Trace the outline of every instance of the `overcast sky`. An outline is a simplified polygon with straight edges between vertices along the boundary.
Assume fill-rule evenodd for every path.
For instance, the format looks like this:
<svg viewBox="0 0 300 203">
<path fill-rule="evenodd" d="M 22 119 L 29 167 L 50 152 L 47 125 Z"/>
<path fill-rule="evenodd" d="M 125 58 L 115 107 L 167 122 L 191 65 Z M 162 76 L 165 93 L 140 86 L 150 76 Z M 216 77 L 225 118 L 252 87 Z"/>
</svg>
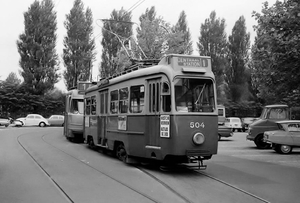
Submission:
<svg viewBox="0 0 300 203">
<path fill-rule="evenodd" d="M 216 11 L 217 17 L 226 19 L 226 30 L 227 36 L 230 35 L 233 27 L 238 18 L 243 15 L 246 20 L 247 30 L 251 35 L 251 43 L 253 43 L 255 34 L 252 26 L 257 24 L 255 20 L 252 16 L 252 12 L 256 11 L 261 13 L 262 5 L 266 0 L 187 0 L 183 1 L 173 0 L 146 0 L 142 1 L 134 0 L 82 0 L 86 8 L 91 8 L 94 20 L 94 37 L 96 37 L 97 55 L 96 61 L 94 64 L 94 73 L 96 75 L 100 61 L 100 55 L 101 47 L 100 43 L 101 37 L 101 23 L 98 19 L 110 18 L 110 15 L 113 9 L 119 10 L 123 7 L 125 10 L 129 10 L 133 7 L 138 6 L 132 10 L 132 21 L 138 23 L 139 16 L 148 8 L 155 6 L 157 14 L 172 25 L 175 25 L 178 20 L 180 13 L 184 10 L 187 16 L 188 25 L 191 33 L 194 46 L 194 54 L 198 54 L 196 47 L 200 31 L 200 27 L 209 16 L 212 11 Z M 21 78 L 19 74 L 19 61 L 20 57 L 17 50 L 16 42 L 20 34 L 24 32 L 24 12 L 26 12 L 34 0 L 7 0 L 1 1 L 0 24 L 1 29 L 0 36 L 0 80 L 5 80 L 10 72 L 15 72 Z M 63 37 L 67 34 L 63 25 L 66 14 L 69 14 L 74 2 L 73 0 L 53 0 L 57 14 L 57 33 L 58 37 L 56 50 L 60 58 L 60 63 L 61 73 L 64 69 L 61 57 L 63 46 Z M 60 81 L 57 85 L 58 88 L 65 90 L 64 82 Z M 273 5 L 277 0 L 268 0 L 269 5 Z"/>
</svg>

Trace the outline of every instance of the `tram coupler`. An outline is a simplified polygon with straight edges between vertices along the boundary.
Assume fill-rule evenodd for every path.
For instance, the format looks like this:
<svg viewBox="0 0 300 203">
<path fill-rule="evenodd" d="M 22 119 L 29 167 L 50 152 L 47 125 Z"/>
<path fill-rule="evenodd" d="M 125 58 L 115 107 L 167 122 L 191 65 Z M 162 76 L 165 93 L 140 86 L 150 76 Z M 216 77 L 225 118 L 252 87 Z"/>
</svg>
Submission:
<svg viewBox="0 0 300 203">
<path fill-rule="evenodd" d="M 198 168 L 199 166 L 198 170 L 205 170 L 207 167 L 208 166 L 203 164 L 203 160 L 199 160 L 198 163 Z"/>
<path fill-rule="evenodd" d="M 197 170 L 205 170 L 207 167 L 208 166 L 203 163 L 203 159 L 202 159 L 199 157 L 198 157 L 194 159 L 190 159 L 190 163 L 194 163 L 195 164 L 196 162 L 196 165 L 190 165 L 187 167 Z"/>
</svg>

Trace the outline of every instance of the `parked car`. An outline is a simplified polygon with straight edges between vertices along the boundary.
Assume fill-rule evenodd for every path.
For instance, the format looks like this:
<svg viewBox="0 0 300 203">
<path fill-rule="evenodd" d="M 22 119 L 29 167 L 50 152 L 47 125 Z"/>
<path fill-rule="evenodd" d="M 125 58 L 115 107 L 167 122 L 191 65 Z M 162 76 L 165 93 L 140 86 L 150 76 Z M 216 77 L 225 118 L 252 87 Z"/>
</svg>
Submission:
<svg viewBox="0 0 300 203">
<path fill-rule="evenodd" d="M 63 126 L 64 124 L 64 116 L 62 115 L 53 115 L 51 116 L 47 119 L 50 125 L 53 126 Z"/>
<path fill-rule="evenodd" d="M 11 122 L 10 126 L 15 127 L 22 127 L 23 125 L 23 123 L 21 121 L 12 119 Z"/>
<path fill-rule="evenodd" d="M 0 126 L 3 126 L 8 127 L 10 123 L 10 119 L 9 118 L 1 117 L 0 118 Z"/>
<path fill-rule="evenodd" d="M 269 131 L 265 131 L 264 134 L 264 141 L 267 143 L 271 144 L 272 148 L 273 149 L 277 152 L 283 154 L 287 154 L 291 153 L 294 147 L 300 147 L 300 120 L 287 120 L 283 121 L 279 121 L 275 123 L 278 125 L 278 130 Z"/>
<path fill-rule="evenodd" d="M 19 118 L 15 120 L 22 122 L 24 126 L 38 126 L 42 127 L 49 126 L 49 123 L 47 119 L 46 119 L 42 116 L 38 114 L 29 114 L 24 118 Z"/>
<path fill-rule="evenodd" d="M 241 119 L 237 117 L 229 117 L 225 119 L 224 125 L 227 127 L 231 128 L 233 132 L 236 130 L 240 132 L 242 131 L 242 126 Z"/>
<path fill-rule="evenodd" d="M 292 116 L 291 116 L 293 111 L 286 105 L 280 104 L 276 104 L 272 105 L 268 105 L 264 107 L 261 114 L 259 118 L 255 120 L 252 124 L 251 123 L 248 130 L 248 134 L 246 137 L 247 140 L 254 141 L 254 142 L 259 149 L 265 149 L 270 148 L 270 144 L 267 143 L 263 141 L 264 132 L 269 131 L 278 130 L 278 126 L 276 122 L 284 120 L 292 120 Z"/>
<path fill-rule="evenodd" d="M 248 130 L 250 124 L 254 122 L 256 119 L 257 118 L 250 117 L 246 117 L 241 119 L 242 125 L 242 131 L 244 132 Z"/>
<path fill-rule="evenodd" d="M 232 137 L 233 135 L 232 128 L 227 127 L 223 125 L 218 125 L 218 140 L 221 140 L 222 137 Z"/>
</svg>

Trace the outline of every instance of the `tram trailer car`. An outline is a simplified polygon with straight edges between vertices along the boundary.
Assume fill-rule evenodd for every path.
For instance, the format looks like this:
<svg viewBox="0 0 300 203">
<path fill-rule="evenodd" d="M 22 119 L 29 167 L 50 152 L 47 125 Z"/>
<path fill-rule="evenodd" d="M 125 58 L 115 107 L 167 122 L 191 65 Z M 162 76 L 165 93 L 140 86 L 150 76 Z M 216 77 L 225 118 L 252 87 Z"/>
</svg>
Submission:
<svg viewBox="0 0 300 203">
<path fill-rule="evenodd" d="M 169 164 L 197 162 L 205 168 L 202 161 L 210 159 L 212 155 L 217 154 L 218 136 L 218 114 L 217 110 L 215 78 L 211 68 L 211 59 L 207 57 L 171 54 L 164 57 L 157 65 L 149 66 L 138 64 L 136 70 L 132 69 L 119 75 L 101 80 L 95 85 L 87 89 L 85 96 L 85 105 L 84 134 L 85 142 L 91 146 L 97 146 L 114 151 L 119 159 L 128 163 L 132 158 L 153 160 Z"/>
<path fill-rule="evenodd" d="M 76 87 L 70 90 L 67 94 L 65 98 L 65 106 L 64 135 L 68 140 L 75 141 L 83 141 L 83 135 L 84 113 L 84 97 L 85 91 L 88 87 L 92 85 L 92 83 L 91 82 L 83 81 L 78 81 Z"/>
</svg>

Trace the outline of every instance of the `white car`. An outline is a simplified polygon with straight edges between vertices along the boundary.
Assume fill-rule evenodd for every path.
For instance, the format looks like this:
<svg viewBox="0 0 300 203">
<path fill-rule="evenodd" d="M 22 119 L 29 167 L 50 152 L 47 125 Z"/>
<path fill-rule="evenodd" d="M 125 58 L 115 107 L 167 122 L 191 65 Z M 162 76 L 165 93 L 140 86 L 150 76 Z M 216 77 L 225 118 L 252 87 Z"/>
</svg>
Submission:
<svg viewBox="0 0 300 203">
<path fill-rule="evenodd" d="M 231 128 L 233 132 L 236 130 L 240 132 L 242 131 L 242 123 L 240 118 L 236 117 L 229 117 L 225 119 L 224 125 L 227 127 Z"/>
<path fill-rule="evenodd" d="M 10 123 L 10 122 L 9 118 L 1 117 L 0 118 L 0 126 L 3 126 L 8 127 Z"/>
<path fill-rule="evenodd" d="M 19 118 L 15 120 L 22 122 L 23 125 L 26 126 L 38 126 L 43 127 L 48 126 L 50 125 L 47 119 L 46 119 L 42 116 L 38 114 L 29 114 L 24 118 Z"/>
</svg>

